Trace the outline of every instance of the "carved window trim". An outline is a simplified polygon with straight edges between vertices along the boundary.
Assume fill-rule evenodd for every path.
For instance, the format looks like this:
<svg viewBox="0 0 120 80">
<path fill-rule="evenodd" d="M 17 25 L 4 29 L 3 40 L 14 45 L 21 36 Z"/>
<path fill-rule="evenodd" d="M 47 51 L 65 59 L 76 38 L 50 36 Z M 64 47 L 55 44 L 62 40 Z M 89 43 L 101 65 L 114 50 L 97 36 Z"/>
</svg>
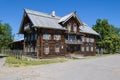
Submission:
<svg viewBox="0 0 120 80">
<path fill-rule="evenodd" d="M 71 25 L 70 24 L 71 23 L 67 24 L 67 29 L 69 33 L 71 30 Z"/>
<path fill-rule="evenodd" d="M 61 35 L 54 35 L 54 40 L 61 40 Z"/>
<path fill-rule="evenodd" d="M 60 52 L 60 47 L 55 47 L 55 52 L 58 53 Z"/>
<path fill-rule="evenodd" d="M 73 26 L 73 30 L 76 34 L 77 30 L 77 26 L 74 22 Z"/>
<path fill-rule="evenodd" d="M 44 47 L 44 54 L 48 55 L 50 51 L 50 48 L 48 47 Z"/>
<path fill-rule="evenodd" d="M 51 40 L 51 35 L 49 34 L 43 34 L 43 39 L 46 40 Z"/>
<path fill-rule="evenodd" d="M 85 51 L 85 47 L 83 45 L 81 48 L 82 53 L 83 52 Z"/>
</svg>

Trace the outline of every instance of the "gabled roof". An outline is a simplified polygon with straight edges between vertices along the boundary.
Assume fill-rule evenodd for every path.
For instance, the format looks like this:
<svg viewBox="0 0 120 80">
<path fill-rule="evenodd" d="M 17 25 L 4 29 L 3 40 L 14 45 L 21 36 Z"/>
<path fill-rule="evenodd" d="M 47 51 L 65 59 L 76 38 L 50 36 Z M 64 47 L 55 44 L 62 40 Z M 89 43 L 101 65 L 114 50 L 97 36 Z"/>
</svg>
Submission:
<svg viewBox="0 0 120 80">
<path fill-rule="evenodd" d="M 77 16 L 76 14 L 76 10 L 75 12 L 73 12 L 67 15 L 62 17 L 59 21 L 60 24 L 62 21 L 63 24 L 68 21 L 71 17 L 73 17 L 77 19 L 80 24 L 81 22 Z"/>
<path fill-rule="evenodd" d="M 23 25 L 25 17 L 27 16 L 27 20 L 28 18 L 33 25 L 31 26 L 33 27 L 44 28 L 55 29 L 66 30 L 65 27 L 63 27 L 60 23 L 64 24 L 65 23 L 70 19 L 73 17 L 78 21 L 78 23 L 82 25 L 81 27 L 80 25 L 80 32 L 86 33 L 90 34 L 99 35 L 98 33 L 91 28 L 86 24 L 81 22 L 77 15 L 76 16 L 76 12 L 73 12 L 65 16 L 61 17 L 55 16 L 56 17 L 51 16 L 51 14 L 42 13 L 40 12 L 27 9 L 24 9 L 24 13 L 22 22 L 20 28 L 19 33 L 22 33 L 24 25 Z"/>
<path fill-rule="evenodd" d="M 96 35 L 99 35 L 97 32 L 90 27 L 85 23 L 83 23 L 83 25 L 79 27 L 81 29 L 78 31 L 85 33 Z"/>
<path fill-rule="evenodd" d="M 59 21 L 59 23 L 62 22 L 66 21 L 67 19 L 71 18 L 74 13 L 71 13 L 67 15 L 62 17 Z"/>
<path fill-rule="evenodd" d="M 61 29 L 65 30 L 65 28 L 59 24 L 58 23 L 60 19 L 60 17 L 54 16 L 56 17 L 52 17 L 51 15 L 39 12 L 31 10 L 25 9 L 25 13 L 26 13 L 30 20 L 33 24 L 33 27 L 48 28 Z"/>
</svg>

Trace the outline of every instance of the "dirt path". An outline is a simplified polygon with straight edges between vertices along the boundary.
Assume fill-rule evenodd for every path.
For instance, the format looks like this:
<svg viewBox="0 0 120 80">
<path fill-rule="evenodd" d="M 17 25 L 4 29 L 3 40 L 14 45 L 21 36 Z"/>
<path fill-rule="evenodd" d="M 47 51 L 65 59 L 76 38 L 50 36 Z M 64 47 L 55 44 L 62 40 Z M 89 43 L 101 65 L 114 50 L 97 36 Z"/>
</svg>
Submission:
<svg viewBox="0 0 120 80">
<path fill-rule="evenodd" d="M 3 67 L 5 63 L 5 59 L 7 58 L 0 58 L 0 67 Z"/>
<path fill-rule="evenodd" d="M 120 55 L 111 55 L 113 56 L 101 57 L 89 59 L 79 60 L 68 61 L 70 62 L 59 63 L 44 65 L 28 67 L 20 68 L 4 68 L 4 71 L 2 68 L 0 75 L 0 80 L 120 80 L 120 65 L 119 60 L 120 62 Z"/>
</svg>

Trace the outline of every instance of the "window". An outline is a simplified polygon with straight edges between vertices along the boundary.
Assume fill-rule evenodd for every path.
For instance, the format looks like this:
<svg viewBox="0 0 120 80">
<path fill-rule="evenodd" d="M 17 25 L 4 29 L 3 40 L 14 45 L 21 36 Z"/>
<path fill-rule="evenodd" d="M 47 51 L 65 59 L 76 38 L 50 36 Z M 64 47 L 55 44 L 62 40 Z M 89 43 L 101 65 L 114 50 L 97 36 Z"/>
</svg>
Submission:
<svg viewBox="0 0 120 80">
<path fill-rule="evenodd" d="M 31 52 L 34 52 L 34 49 L 32 45 L 31 48 Z"/>
<path fill-rule="evenodd" d="M 45 47 L 44 50 L 44 52 L 46 55 L 49 54 L 49 47 Z"/>
<path fill-rule="evenodd" d="M 30 23 L 28 23 L 24 25 L 24 30 L 27 31 L 25 30 L 30 30 Z"/>
<path fill-rule="evenodd" d="M 37 52 L 37 47 L 35 45 L 35 52 Z"/>
<path fill-rule="evenodd" d="M 79 51 L 80 49 L 80 47 L 79 46 L 75 46 L 74 49 L 74 51 Z"/>
<path fill-rule="evenodd" d="M 85 47 L 81 47 L 81 51 L 84 52 L 85 51 L 84 48 Z"/>
<path fill-rule="evenodd" d="M 60 52 L 59 47 L 56 47 L 55 50 L 56 53 Z"/>
<path fill-rule="evenodd" d="M 76 40 L 76 36 L 72 35 L 68 36 L 69 40 Z"/>
<path fill-rule="evenodd" d="M 37 34 L 34 34 L 35 38 L 36 41 L 37 39 Z"/>
<path fill-rule="evenodd" d="M 93 52 L 93 47 L 91 47 L 91 51 Z"/>
<path fill-rule="evenodd" d="M 24 52 L 27 52 L 27 47 L 25 47 L 24 50 Z"/>
<path fill-rule="evenodd" d="M 69 23 L 67 26 L 68 31 L 70 32 L 71 30 L 71 25 Z"/>
<path fill-rule="evenodd" d="M 86 38 L 86 42 L 89 42 L 89 38 Z"/>
<path fill-rule="evenodd" d="M 30 35 L 27 35 L 27 41 L 30 41 Z"/>
<path fill-rule="evenodd" d="M 84 37 L 82 37 L 82 42 L 86 42 L 84 40 Z"/>
<path fill-rule="evenodd" d="M 93 43 L 94 42 L 94 38 L 90 38 L 90 42 Z"/>
<path fill-rule="evenodd" d="M 89 51 L 89 47 L 87 45 L 86 50 L 87 51 Z"/>
<path fill-rule="evenodd" d="M 67 52 L 70 52 L 70 46 L 67 46 Z"/>
<path fill-rule="evenodd" d="M 76 32 L 77 32 L 77 25 L 75 23 L 73 26 L 73 31 Z"/>
<path fill-rule="evenodd" d="M 60 40 L 61 39 L 61 35 L 54 35 L 54 40 Z"/>
<path fill-rule="evenodd" d="M 34 36 L 35 35 L 31 34 L 31 40 L 34 40 Z"/>
<path fill-rule="evenodd" d="M 48 40 L 52 39 L 51 38 L 51 35 L 49 34 L 43 34 L 43 39 Z"/>
</svg>

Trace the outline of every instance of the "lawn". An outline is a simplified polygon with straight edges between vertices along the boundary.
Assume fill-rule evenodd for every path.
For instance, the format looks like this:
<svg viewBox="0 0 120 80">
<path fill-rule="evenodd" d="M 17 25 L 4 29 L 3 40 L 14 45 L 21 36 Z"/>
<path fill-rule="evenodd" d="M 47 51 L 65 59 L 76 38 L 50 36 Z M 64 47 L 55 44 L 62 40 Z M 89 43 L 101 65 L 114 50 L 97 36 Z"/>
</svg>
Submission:
<svg viewBox="0 0 120 80">
<path fill-rule="evenodd" d="M 58 58 L 46 59 L 32 60 L 27 58 L 17 59 L 16 58 L 11 56 L 7 56 L 6 59 L 6 64 L 7 66 L 16 67 L 26 66 L 39 65 L 47 64 L 56 63 L 60 63 L 65 62 L 71 60 L 79 60 L 81 59 L 75 58 L 70 58 L 72 59 L 68 58 Z M 95 56 L 88 56 L 85 58 L 83 59 L 95 58 L 99 57 L 103 57 L 108 56 L 115 55 L 117 54 L 101 54 L 103 55 Z"/>
<path fill-rule="evenodd" d="M 65 62 L 71 59 L 62 58 L 58 58 L 48 59 L 34 60 L 28 59 L 27 58 L 17 59 L 14 57 L 8 56 L 6 59 L 6 65 L 9 66 L 15 67 L 26 66 L 39 65 L 47 64 L 56 63 L 60 63 Z"/>
</svg>

